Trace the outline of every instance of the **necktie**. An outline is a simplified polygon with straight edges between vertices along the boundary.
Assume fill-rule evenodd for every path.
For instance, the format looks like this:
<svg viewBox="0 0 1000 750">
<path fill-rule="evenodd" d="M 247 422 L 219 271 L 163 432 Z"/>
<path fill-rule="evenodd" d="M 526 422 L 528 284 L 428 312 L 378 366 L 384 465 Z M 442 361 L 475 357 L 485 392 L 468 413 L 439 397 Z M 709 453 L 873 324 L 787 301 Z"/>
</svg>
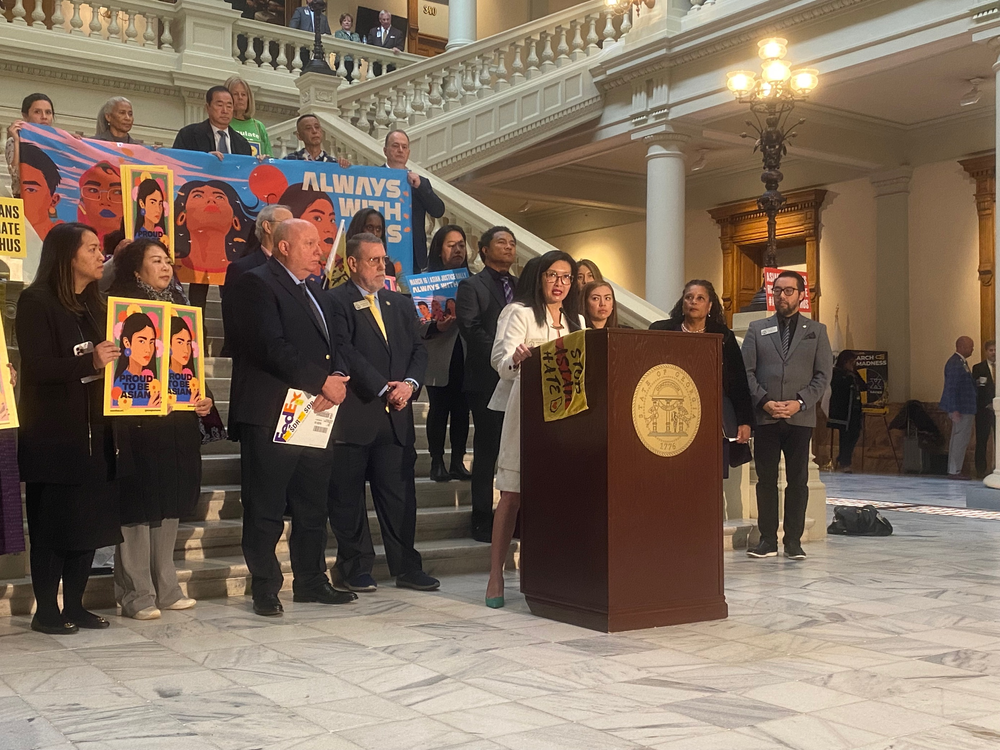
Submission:
<svg viewBox="0 0 1000 750">
<path fill-rule="evenodd" d="M 513 301 L 514 291 L 509 275 L 501 276 L 501 283 L 503 287 L 503 290 L 506 303 L 509 304 Z"/>
<path fill-rule="evenodd" d="M 327 328 L 324 319 L 309 295 L 305 282 L 298 284 L 298 288 L 305 304 L 312 314 L 324 335 L 327 336 Z"/>
<path fill-rule="evenodd" d="M 228 144 L 228 135 L 226 131 L 222 131 L 218 131 L 219 141 L 219 149 L 220 153 L 227 154 L 231 153 Z"/>
<path fill-rule="evenodd" d="M 789 351 L 791 338 L 791 330 L 792 326 L 790 321 L 785 321 L 781 333 L 783 355 L 787 356 Z"/>
<path fill-rule="evenodd" d="M 387 334 L 383 319 L 379 308 L 376 303 L 374 294 L 364 295 L 369 304 L 369 308 L 383 336 L 387 340 Z"/>
</svg>

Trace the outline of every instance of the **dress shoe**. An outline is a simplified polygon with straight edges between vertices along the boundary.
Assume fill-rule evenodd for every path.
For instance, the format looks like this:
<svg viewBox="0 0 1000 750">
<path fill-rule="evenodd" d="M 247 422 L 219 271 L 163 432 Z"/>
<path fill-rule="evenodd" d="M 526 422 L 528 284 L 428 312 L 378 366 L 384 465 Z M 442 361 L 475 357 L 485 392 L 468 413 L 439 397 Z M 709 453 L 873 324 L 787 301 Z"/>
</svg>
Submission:
<svg viewBox="0 0 1000 750">
<path fill-rule="evenodd" d="M 354 601 L 358 598 L 356 593 L 350 592 L 337 591 L 329 582 L 324 582 L 323 584 L 310 590 L 293 593 L 293 601 L 299 603 L 319 603 L 332 605 L 349 603 Z"/>
<path fill-rule="evenodd" d="M 175 602 L 162 608 L 163 609 L 176 611 L 177 610 L 184 610 L 192 608 L 198 603 L 196 599 L 184 597 Z"/>
<path fill-rule="evenodd" d="M 432 457 L 431 463 L 430 476 L 431 479 L 436 482 L 450 482 L 451 476 L 447 470 L 442 457 Z"/>
<path fill-rule="evenodd" d="M 362 573 L 353 577 L 347 581 L 346 585 L 349 591 L 356 592 L 373 592 L 377 590 L 377 583 L 371 574 L 366 573 Z"/>
<path fill-rule="evenodd" d="M 74 622 L 64 621 L 54 624 L 45 624 L 40 621 L 36 615 L 32 620 L 30 626 L 33 631 L 51 635 L 64 635 L 79 633 L 79 628 Z"/>
<path fill-rule="evenodd" d="M 440 586 L 438 579 L 432 577 L 420 570 L 399 575 L 396 579 L 396 586 L 402 588 L 407 588 L 420 591 L 432 591 L 437 590 Z"/>
<path fill-rule="evenodd" d="M 481 524 L 483 525 L 472 524 L 471 535 L 475 541 L 488 544 L 492 542 L 492 525 Z"/>
<path fill-rule="evenodd" d="M 142 620 L 150 620 L 159 619 L 161 616 L 161 610 L 155 607 L 147 607 L 131 615 L 131 619 Z"/>
<path fill-rule="evenodd" d="M 256 615 L 271 617 L 281 616 L 283 613 L 283 607 L 277 595 L 275 594 L 266 594 L 253 598 L 253 610 Z"/>
<path fill-rule="evenodd" d="M 473 475 L 466 468 L 462 460 L 452 460 L 450 467 L 450 476 L 455 479 L 461 481 L 471 481 Z"/>
<path fill-rule="evenodd" d="M 82 610 L 78 612 L 64 612 L 63 615 L 65 619 L 83 629 L 89 629 L 94 630 L 105 629 L 110 626 L 110 622 L 104 618 L 86 610 Z"/>
</svg>

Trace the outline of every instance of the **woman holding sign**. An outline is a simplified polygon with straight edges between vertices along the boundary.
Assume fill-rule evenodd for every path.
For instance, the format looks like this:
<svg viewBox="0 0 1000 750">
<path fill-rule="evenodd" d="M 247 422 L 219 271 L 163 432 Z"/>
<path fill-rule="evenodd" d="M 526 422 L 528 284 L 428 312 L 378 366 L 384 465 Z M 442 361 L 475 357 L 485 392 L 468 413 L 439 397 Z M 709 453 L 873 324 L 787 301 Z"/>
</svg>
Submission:
<svg viewBox="0 0 1000 750">
<path fill-rule="evenodd" d="M 192 511 L 199 498 L 201 478 L 201 437 L 197 416 L 207 416 L 212 407 L 212 398 L 201 398 L 197 377 L 184 382 L 194 384 L 194 396 L 190 390 L 173 400 L 165 393 L 171 411 L 165 416 L 120 417 L 130 433 L 136 459 L 136 473 L 122 481 L 121 533 L 124 540 L 116 550 L 115 595 L 124 616 L 144 620 L 160 618 L 162 609 L 178 610 L 193 607 L 196 600 L 186 597 L 178 584 L 173 553 L 180 518 Z M 183 294 L 171 285 L 173 273 L 165 246 L 156 240 L 140 239 L 127 246 L 115 258 L 115 282 L 110 291 L 111 296 L 145 300 L 167 301 L 180 305 L 188 304 Z M 175 312 L 170 321 L 170 388 L 191 369 L 196 332 Z M 180 409 L 194 403 L 194 411 Z"/>
<path fill-rule="evenodd" d="M 563 251 L 551 251 L 527 263 L 517 285 L 513 302 L 501 312 L 491 356 L 491 364 L 499 372 L 500 380 L 489 404 L 490 410 L 505 411 L 495 486 L 500 492 L 500 502 L 495 512 L 491 551 L 491 570 L 486 595 L 486 605 L 495 609 L 504 606 L 503 570 L 509 550 L 520 505 L 520 365 L 533 354 L 532 348 L 585 328 L 587 323 L 579 313 L 579 287 L 575 284 L 578 268 L 573 258 Z"/>
<path fill-rule="evenodd" d="M 37 606 L 31 629 L 48 634 L 71 634 L 82 628 L 106 628 L 108 621 L 84 609 L 82 602 L 96 548 L 116 544 L 122 539 L 119 512 L 119 477 L 132 471 L 128 433 L 103 416 L 103 381 L 105 368 L 118 356 L 118 348 L 104 337 L 106 310 L 97 283 L 103 274 L 103 255 L 96 231 L 80 223 L 67 223 L 52 227 L 43 244 L 39 269 L 34 282 L 20 295 L 16 323 L 21 356 L 21 385 L 19 447 L 20 478 L 26 482 L 26 502 L 31 548 L 32 585 Z M 57 605 L 60 580 L 63 588 L 63 610 Z"/>
</svg>

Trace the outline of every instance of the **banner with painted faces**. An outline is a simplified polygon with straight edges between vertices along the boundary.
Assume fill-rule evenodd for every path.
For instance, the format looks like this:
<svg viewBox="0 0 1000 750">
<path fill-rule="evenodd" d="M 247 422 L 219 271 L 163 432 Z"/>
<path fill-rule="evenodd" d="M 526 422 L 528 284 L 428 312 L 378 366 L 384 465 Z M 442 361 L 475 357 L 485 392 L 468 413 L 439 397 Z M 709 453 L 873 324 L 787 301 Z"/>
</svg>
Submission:
<svg viewBox="0 0 1000 750">
<path fill-rule="evenodd" d="M 385 218 L 378 230 L 399 275 L 412 274 L 411 190 L 405 170 L 354 166 L 344 170 L 336 163 L 284 160 L 259 161 L 254 157 L 226 155 L 222 161 L 210 154 L 82 139 L 48 126 L 28 124 L 21 129 L 21 184 L 31 236 L 43 240 L 54 224 L 77 220 L 95 227 L 100 238 L 130 222 L 139 229 L 138 203 L 141 186 L 122 174 L 123 167 L 137 167 L 155 182 L 169 172 L 175 183 L 162 185 L 171 196 L 163 195 L 163 232 L 173 240 L 171 247 L 178 279 L 185 283 L 223 284 L 227 265 L 247 253 L 258 211 L 270 203 L 288 204 L 294 216 L 315 224 L 326 254 L 333 252 L 340 220 L 350 223 L 355 214 L 365 208 L 375 209 Z M 126 219 L 125 193 L 134 202 L 130 218 Z M 34 252 L 40 251 L 40 242 L 35 241 Z M 148 231 L 158 232 L 156 221 Z M 153 196 L 153 184 L 145 185 Z"/>
<path fill-rule="evenodd" d="M 167 413 L 168 354 L 171 311 L 171 303 L 110 297 L 108 301 L 107 340 L 115 343 L 119 348 L 119 356 L 109 365 L 105 375 L 104 415 L 109 416 L 137 416 L 162 415 Z"/>
<path fill-rule="evenodd" d="M 168 410 L 193 411 L 198 401 L 205 398 L 205 388 L 204 339 L 202 313 L 200 308 L 192 306 L 171 305 L 169 339 L 168 394 Z"/>
</svg>

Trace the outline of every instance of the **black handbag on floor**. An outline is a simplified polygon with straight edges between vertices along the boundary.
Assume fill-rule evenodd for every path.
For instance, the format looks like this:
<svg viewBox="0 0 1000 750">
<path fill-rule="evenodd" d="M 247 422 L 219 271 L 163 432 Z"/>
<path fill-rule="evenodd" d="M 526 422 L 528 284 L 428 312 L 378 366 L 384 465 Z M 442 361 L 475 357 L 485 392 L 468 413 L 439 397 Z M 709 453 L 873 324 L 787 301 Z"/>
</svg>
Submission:
<svg viewBox="0 0 1000 750">
<path fill-rule="evenodd" d="M 890 536 L 893 532 L 893 528 L 890 522 L 872 505 L 866 505 L 862 507 L 838 506 L 834 507 L 834 518 L 827 530 L 829 534 L 869 536 Z"/>
</svg>

